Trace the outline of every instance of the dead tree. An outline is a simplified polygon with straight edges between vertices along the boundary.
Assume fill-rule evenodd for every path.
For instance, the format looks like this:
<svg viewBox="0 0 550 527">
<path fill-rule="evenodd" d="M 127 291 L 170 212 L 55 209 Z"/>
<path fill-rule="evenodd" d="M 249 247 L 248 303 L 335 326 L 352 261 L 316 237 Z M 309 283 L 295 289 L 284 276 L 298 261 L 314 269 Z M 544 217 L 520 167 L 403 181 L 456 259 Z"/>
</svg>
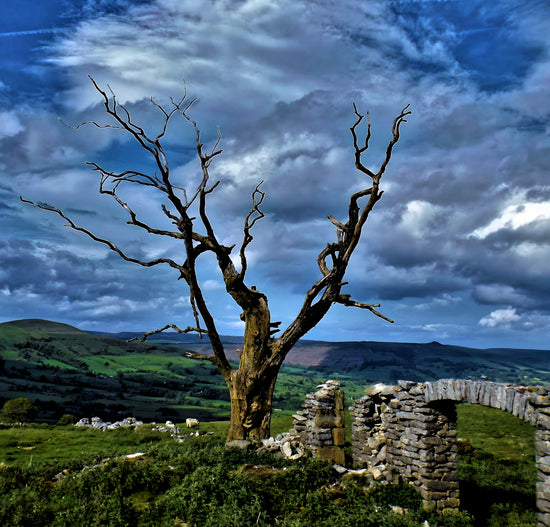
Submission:
<svg viewBox="0 0 550 527">
<path fill-rule="evenodd" d="M 400 127 L 410 113 L 407 105 L 394 120 L 391 139 L 388 144 L 383 161 L 376 172 L 366 167 L 362 158 L 369 147 L 371 126 L 367 116 L 367 127 L 364 142 L 358 139 L 357 130 L 364 117 L 353 104 L 356 120 L 350 128 L 354 147 L 356 168 L 367 177 L 368 186 L 350 196 L 347 217 L 343 222 L 331 216 L 327 217 L 336 227 L 336 241 L 327 244 L 316 259 L 321 276 L 306 293 L 303 304 L 295 318 L 278 336 L 280 322 L 272 322 L 267 295 L 255 287 L 246 285 L 247 263 L 247 248 L 253 239 L 252 228 L 264 215 L 261 208 L 265 196 L 260 182 L 252 192 L 252 207 L 244 219 L 243 236 L 238 252 L 240 266 L 236 266 L 230 256 L 236 247 L 224 245 L 217 238 L 207 207 L 208 196 L 218 187 L 221 181 L 212 181 L 209 172 L 212 162 L 222 151 L 219 147 L 221 137 L 218 129 L 218 139 L 212 149 L 205 150 L 198 125 L 188 114 L 196 99 L 188 100 L 186 92 L 179 101 L 171 100 L 170 106 L 162 106 L 151 97 L 150 102 L 160 113 L 163 121 L 158 135 L 150 135 L 133 120 L 127 108 L 118 102 L 113 92 L 104 90 L 90 77 L 95 88 L 102 97 L 106 113 L 112 118 L 112 124 L 102 124 L 92 121 L 77 125 L 76 129 L 86 125 L 102 128 L 116 128 L 128 133 L 152 159 L 156 167 L 155 175 L 133 170 L 111 172 L 95 163 L 88 163 L 99 176 L 99 192 L 109 196 L 128 213 L 127 223 L 138 227 L 150 234 L 181 240 L 185 251 L 185 261 L 178 262 L 170 258 L 159 258 L 148 261 L 133 257 L 110 240 L 98 236 L 89 230 L 76 224 L 61 210 L 51 205 L 21 199 L 25 202 L 58 214 L 67 222 L 67 226 L 106 246 L 127 261 L 146 267 L 166 264 L 175 269 L 188 286 L 195 324 L 182 329 L 173 323 L 145 334 L 142 339 L 170 328 L 181 333 L 196 332 L 209 338 L 213 352 L 212 356 L 193 354 L 194 358 L 212 361 L 222 374 L 230 392 L 231 411 L 228 441 L 238 439 L 260 439 L 269 437 L 273 392 L 279 371 L 286 356 L 300 338 L 317 325 L 335 303 L 364 309 L 388 321 L 393 322 L 376 310 L 380 305 L 358 302 L 342 292 L 344 278 L 350 259 L 360 240 L 363 228 L 371 211 L 382 195 L 379 185 L 400 135 Z M 205 299 L 196 273 L 198 260 L 208 254 L 214 255 L 228 293 L 242 311 L 241 318 L 244 322 L 244 337 L 238 366 L 234 367 L 228 360 L 213 316 Z M 179 114 L 194 128 L 197 153 L 201 168 L 201 181 L 193 191 L 176 186 L 171 178 L 169 165 L 162 142 L 171 120 Z M 156 228 L 140 220 L 130 205 L 122 200 L 117 191 L 122 184 L 132 184 L 150 188 L 164 194 L 161 208 L 171 228 Z"/>
</svg>

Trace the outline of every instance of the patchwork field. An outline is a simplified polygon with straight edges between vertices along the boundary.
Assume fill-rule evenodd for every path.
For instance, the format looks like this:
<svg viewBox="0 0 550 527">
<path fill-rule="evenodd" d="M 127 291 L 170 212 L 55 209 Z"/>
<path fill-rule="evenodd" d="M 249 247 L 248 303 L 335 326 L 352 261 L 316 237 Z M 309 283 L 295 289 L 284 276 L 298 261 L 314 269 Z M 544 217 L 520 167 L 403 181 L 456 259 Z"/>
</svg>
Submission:
<svg viewBox="0 0 550 527">
<path fill-rule="evenodd" d="M 49 321 L 32 319 L 0 324 L 0 402 L 17 397 L 29 397 L 39 409 L 39 420 L 54 423 L 66 412 L 79 417 L 99 416 L 106 420 L 116 420 L 130 415 L 145 421 L 182 420 L 190 416 L 204 420 L 226 419 L 229 408 L 228 393 L 222 377 L 210 362 L 190 359 L 185 356 L 188 351 L 210 353 L 207 340 L 188 335 L 166 334 L 156 335 L 145 343 L 126 341 L 136 334 L 91 334 L 67 325 Z M 435 342 L 423 344 L 362 342 L 318 342 L 300 341 L 289 355 L 278 379 L 273 406 L 280 410 L 295 410 L 299 408 L 306 394 L 328 378 L 340 379 L 348 400 L 360 397 L 367 385 L 379 382 L 391 383 L 401 379 L 422 381 L 453 377 L 474 378 L 529 384 L 549 382 L 547 351 L 527 350 L 480 350 L 442 345 Z M 224 337 L 224 343 L 234 361 L 239 358 L 234 351 L 240 344 L 238 337 Z"/>
</svg>

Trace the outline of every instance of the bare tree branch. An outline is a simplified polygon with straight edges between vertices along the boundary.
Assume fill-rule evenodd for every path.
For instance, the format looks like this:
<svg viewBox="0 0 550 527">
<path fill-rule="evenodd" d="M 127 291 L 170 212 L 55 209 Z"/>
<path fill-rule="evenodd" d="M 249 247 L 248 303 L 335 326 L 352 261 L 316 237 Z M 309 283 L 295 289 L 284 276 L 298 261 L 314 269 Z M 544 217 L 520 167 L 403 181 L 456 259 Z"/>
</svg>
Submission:
<svg viewBox="0 0 550 527">
<path fill-rule="evenodd" d="M 94 162 L 86 162 L 86 164 L 92 167 L 92 170 L 100 173 L 102 183 L 104 183 L 110 179 L 113 183 L 128 182 L 135 183 L 140 185 L 154 187 L 166 193 L 166 190 L 163 186 L 162 182 L 156 176 L 152 176 L 133 170 L 127 170 L 120 173 L 111 172 L 106 170 Z"/>
<path fill-rule="evenodd" d="M 149 261 L 144 261 L 128 256 L 111 241 L 107 239 L 100 238 L 88 230 L 77 225 L 59 209 L 45 203 L 39 203 L 27 200 L 20 196 L 20 200 L 25 203 L 30 204 L 40 209 L 56 213 L 57 214 L 67 221 L 67 227 L 85 234 L 93 240 L 97 242 L 105 245 L 114 252 L 118 254 L 123 260 L 130 262 L 146 267 L 152 267 L 164 263 L 180 271 L 183 270 L 182 266 L 178 264 L 174 261 L 168 258 L 160 258 Z"/>
<path fill-rule="evenodd" d="M 253 207 L 246 216 L 243 229 L 244 235 L 242 244 L 240 250 L 241 269 L 240 273 L 241 279 L 244 279 L 247 269 L 247 261 L 245 252 L 247 247 L 253 239 L 253 237 L 250 232 L 257 221 L 265 217 L 265 215 L 259 208 L 265 197 L 265 193 L 259 188 L 263 183 L 263 179 L 255 188 L 252 194 Z"/>
<path fill-rule="evenodd" d="M 206 330 L 200 328 L 188 327 L 184 329 L 180 329 L 177 325 L 173 324 L 168 324 L 163 327 L 146 333 L 139 337 L 135 337 L 128 340 L 128 342 L 137 341 L 144 342 L 152 335 L 157 334 L 163 332 L 168 329 L 172 329 L 178 333 L 183 334 L 192 332 L 196 332 L 200 334 L 209 334 Z"/>
<path fill-rule="evenodd" d="M 336 302 L 345 306 L 355 307 L 368 310 L 377 316 L 391 323 L 394 323 L 394 320 L 390 319 L 379 312 L 374 308 L 380 307 L 380 304 L 367 304 L 358 302 L 351 299 L 351 295 L 340 295 L 336 300 Z"/>
<path fill-rule="evenodd" d="M 211 355 L 199 354 L 200 353 L 190 352 L 185 352 L 185 357 L 192 359 L 199 360 L 203 360 L 212 362 L 216 363 L 215 357 Z"/>
<path fill-rule="evenodd" d="M 372 171 L 363 162 L 362 156 L 368 150 L 371 137 L 371 124 L 367 112 L 367 130 L 364 141 L 360 144 L 358 136 L 358 128 L 366 115 L 359 113 L 355 103 L 353 103 L 356 120 L 350 128 L 353 143 L 356 168 L 371 178 L 372 186 L 354 193 L 350 196 L 347 222 L 343 223 L 330 216 L 328 218 L 336 228 L 337 242 L 328 244 L 318 255 L 317 262 L 322 276 L 306 293 L 302 307 L 294 320 L 278 339 L 276 356 L 284 357 L 296 342 L 300 338 L 323 318 L 333 304 L 337 303 L 370 311 L 377 316 L 390 322 L 394 322 L 376 310 L 377 304 L 366 304 L 351 300 L 350 296 L 340 294 L 344 276 L 351 257 L 361 237 L 363 227 L 370 213 L 383 194 L 379 187 L 380 180 L 390 160 L 395 145 L 399 139 L 400 127 L 411 112 L 408 104 L 394 120 L 392 130 L 392 139 L 389 141 L 384 159 L 377 172 Z M 362 206 L 358 203 L 364 198 L 368 198 Z M 331 267 L 326 261 L 331 258 Z"/>
<path fill-rule="evenodd" d="M 182 239 L 183 235 L 180 231 L 176 232 L 159 229 L 154 228 L 138 219 L 136 214 L 132 208 L 117 195 L 116 190 L 120 182 L 116 183 L 113 189 L 109 190 L 104 188 L 104 181 L 103 178 L 100 184 L 100 193 L 111 196 L 123 209 L 127 211 L 131 219 L 126 223 L 140 227 L 150 234 L 160 235 L 170 237 L 177 239 Z"/>
<path fill-rule="evenodd" d="M 393 148 L 398 141 L 400 136 L 400 128 L 401 124 L 408 121 L 404 118 L 413 113 L 409 110 L 410 104 L 408 104 L 395 119 L 393 124 L 392 131 L 393 138 L 389 143 L 386 151 L 386 155 L 384 160 L 377 174 L 377 177 L 380 178 L 384 172 L 391 158 Z"/>
</svg>

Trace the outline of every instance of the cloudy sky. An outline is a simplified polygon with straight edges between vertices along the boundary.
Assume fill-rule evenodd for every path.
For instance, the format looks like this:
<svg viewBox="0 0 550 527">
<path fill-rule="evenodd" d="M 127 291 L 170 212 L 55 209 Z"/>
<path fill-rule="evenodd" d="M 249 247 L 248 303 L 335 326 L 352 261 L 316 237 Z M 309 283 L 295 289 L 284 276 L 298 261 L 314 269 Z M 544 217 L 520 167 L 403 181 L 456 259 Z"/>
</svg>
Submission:
<svg viewBox="0 0 550 527">
<path fill-rule="evenodd" d="M 170 267 L 146 269 L 121 261 L 118 256 L 65 226 L 60 217 L 21 203 L 18 196 L 59 206 L 79 224 L 112 240 L 138 259 L 165 256 L 181 259 L 182 248 L 128 226 L 121 207 L 97 192 L 98 180 L 84 163 L 92 160 L 111 170 L 149 167 L 142 153 L 120 132 L 86 127 L 75 130 L 60 123 L 108 122 L 88 74 L 103 87 L 110 86 L 138 122 L 155 135 L 160 122 L 149 101 L 150 95 L 163 104 L 187 91 L 200 99 L 190 113 L 200 126 L 205 143 L 214 142 L 219 124 L 224 152 L 211 167 L 212 176 L 223 181 L 210 203 L 211 219 L 225 244 L 240 243 L 243 218 L 250 206 L 250 192 L 264 179 L 266 217 L 257 226 L 249 253 L 249 281 L 268 294 L 273 318 L 288 324 L 300 308 L 305 291 L 318 279 L 317 253 L 336 236 L 327 214 L 344 221 L 349 193 L 367 184 L 355 169 L 349 128 L 354 120 L 352 102 L 371 115 L 373 138 L 366 162 L 373 169 L 379 167 L 394 118 L 407 103 L 413 110 L 382 182 L 385 193 L 373 212 L 349 270 L 347 291 L 358 301 L 382 304 L 381 312 L 397 322 L 392 325 L 361 310 L 337 306 L 308 337 L 330 340 L 433 341 L 479 347 L 523 347 L 549 349 L 550 303 L 550 7 L 547 1 L 303 0 L 2 0 L 0 22 L 0 322 L 23 318 L 47 318 L 94 330 L 151 330 L 170 322 L 183 327 L 193 322 L 186 289 Z M 181 118 L 168 132 L 166 147 L 174 176 L 191 187 L 200 171 L 194 156 L 192 131 Z M 212 262 L 205 258 L 200 275 L 223 334 L 239 334 L 239 312 L 225 292 Z M 159 220 L 159 196 L 129 188 L 124 197 L 150 222 Z"/>
</svg>

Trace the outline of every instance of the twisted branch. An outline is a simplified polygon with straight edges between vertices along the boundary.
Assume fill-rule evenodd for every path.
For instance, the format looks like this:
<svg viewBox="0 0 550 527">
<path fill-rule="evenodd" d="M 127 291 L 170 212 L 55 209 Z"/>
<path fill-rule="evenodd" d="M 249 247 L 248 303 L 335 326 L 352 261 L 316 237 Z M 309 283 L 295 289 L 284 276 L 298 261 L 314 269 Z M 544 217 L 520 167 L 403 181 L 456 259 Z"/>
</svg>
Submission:
<svg viewBox="0 0 550 527">
<path fill-rule="evenodd" d="M 408 104 L 394 120 L 392 128 L 392 137 L 387 146 L 385 156 L 377 172 L 370 169 L 363 163 L 362 155 L 368 150 L 371 137 L 371 123 L 367 112 L 367 129 L 364 141 L 360 144 L 357 131 L 365 116 L 359 112 L 354 102 L 353 107 L 356 120 L 350 128 L 354 150 L 355 166 L 360 172 L 370 177 L 373 186 L 357 191 L 350 196 L 346 223 L 339 221 L 331 215 L 327 217 L 336 228 L 337 242 L 328 244 L 318 255 L 317 262 L 322 276 L 306 293 L 303 305 L 295 319 L 282 334 L 278 341 L 277 357 L 284 357 L 296 342 L 300 338 L 323 318 L 333 304 L 337 303 L 342 305 L 364 309 L 389 322 L 394 322 L 376 309 L 380 305 L 362 303 L 351 299 L 350 295 L 343 295 L 339 292 L 344 284 L 343 279 L 351 257 L 362 235 L 362 229 L 375 204 L 379 201 L 383 193 L 379 188 L 380 180 L 388 165 L 395 145 L 399 141 L 401 124 L 407 122 L 406 118 L 411 112 Z M 369 198 L 362 206 L 358 202 L 363 198 Z M 326 261 L 331 258 L 331 267 Z"/>
<path fill-rule="evenodd" d="M 241 268 L 240 276 L 243 280 L 247 270 L 247 261 L 245 252 L 247 247 L 253 239 L 253 237 L 250 232 L 256 222 L 265 217 L 265 215 L 259 207 L 262 204 L 266 193 L 259 189 L 263 183 L 263 179 L 255 188 L 252 194 L 253 207 L 247 215 L 244 221 L 243 233 L 244 233 L 243 241 L 239 253 L 240 254 Z"/>
<path fill-rule="evenodd" d="M 116 245 L 111 241 L 97 236 L 88 230 L 75 224 L 72 219 L 65 215 L 61 210 L 46 203 L 39 203 L 27 200 L 20 196 L 20 200 L 25 203 L 30 204 L 40 209 L 56 213 L 68 222 L 64 225 L 76 231 L 82 232 L 95 241 L 105 245 L 120 256 L 123 260 L 137 264 L 146 267 L 152 267 L 163 263 L 167 264 L 171 267 L 183 272 L 183 267 L 171 259 L 167 258 L 160 258 L 149 261 L 145 261 L 134 258 L 127 255 Z"/>
</svg>

